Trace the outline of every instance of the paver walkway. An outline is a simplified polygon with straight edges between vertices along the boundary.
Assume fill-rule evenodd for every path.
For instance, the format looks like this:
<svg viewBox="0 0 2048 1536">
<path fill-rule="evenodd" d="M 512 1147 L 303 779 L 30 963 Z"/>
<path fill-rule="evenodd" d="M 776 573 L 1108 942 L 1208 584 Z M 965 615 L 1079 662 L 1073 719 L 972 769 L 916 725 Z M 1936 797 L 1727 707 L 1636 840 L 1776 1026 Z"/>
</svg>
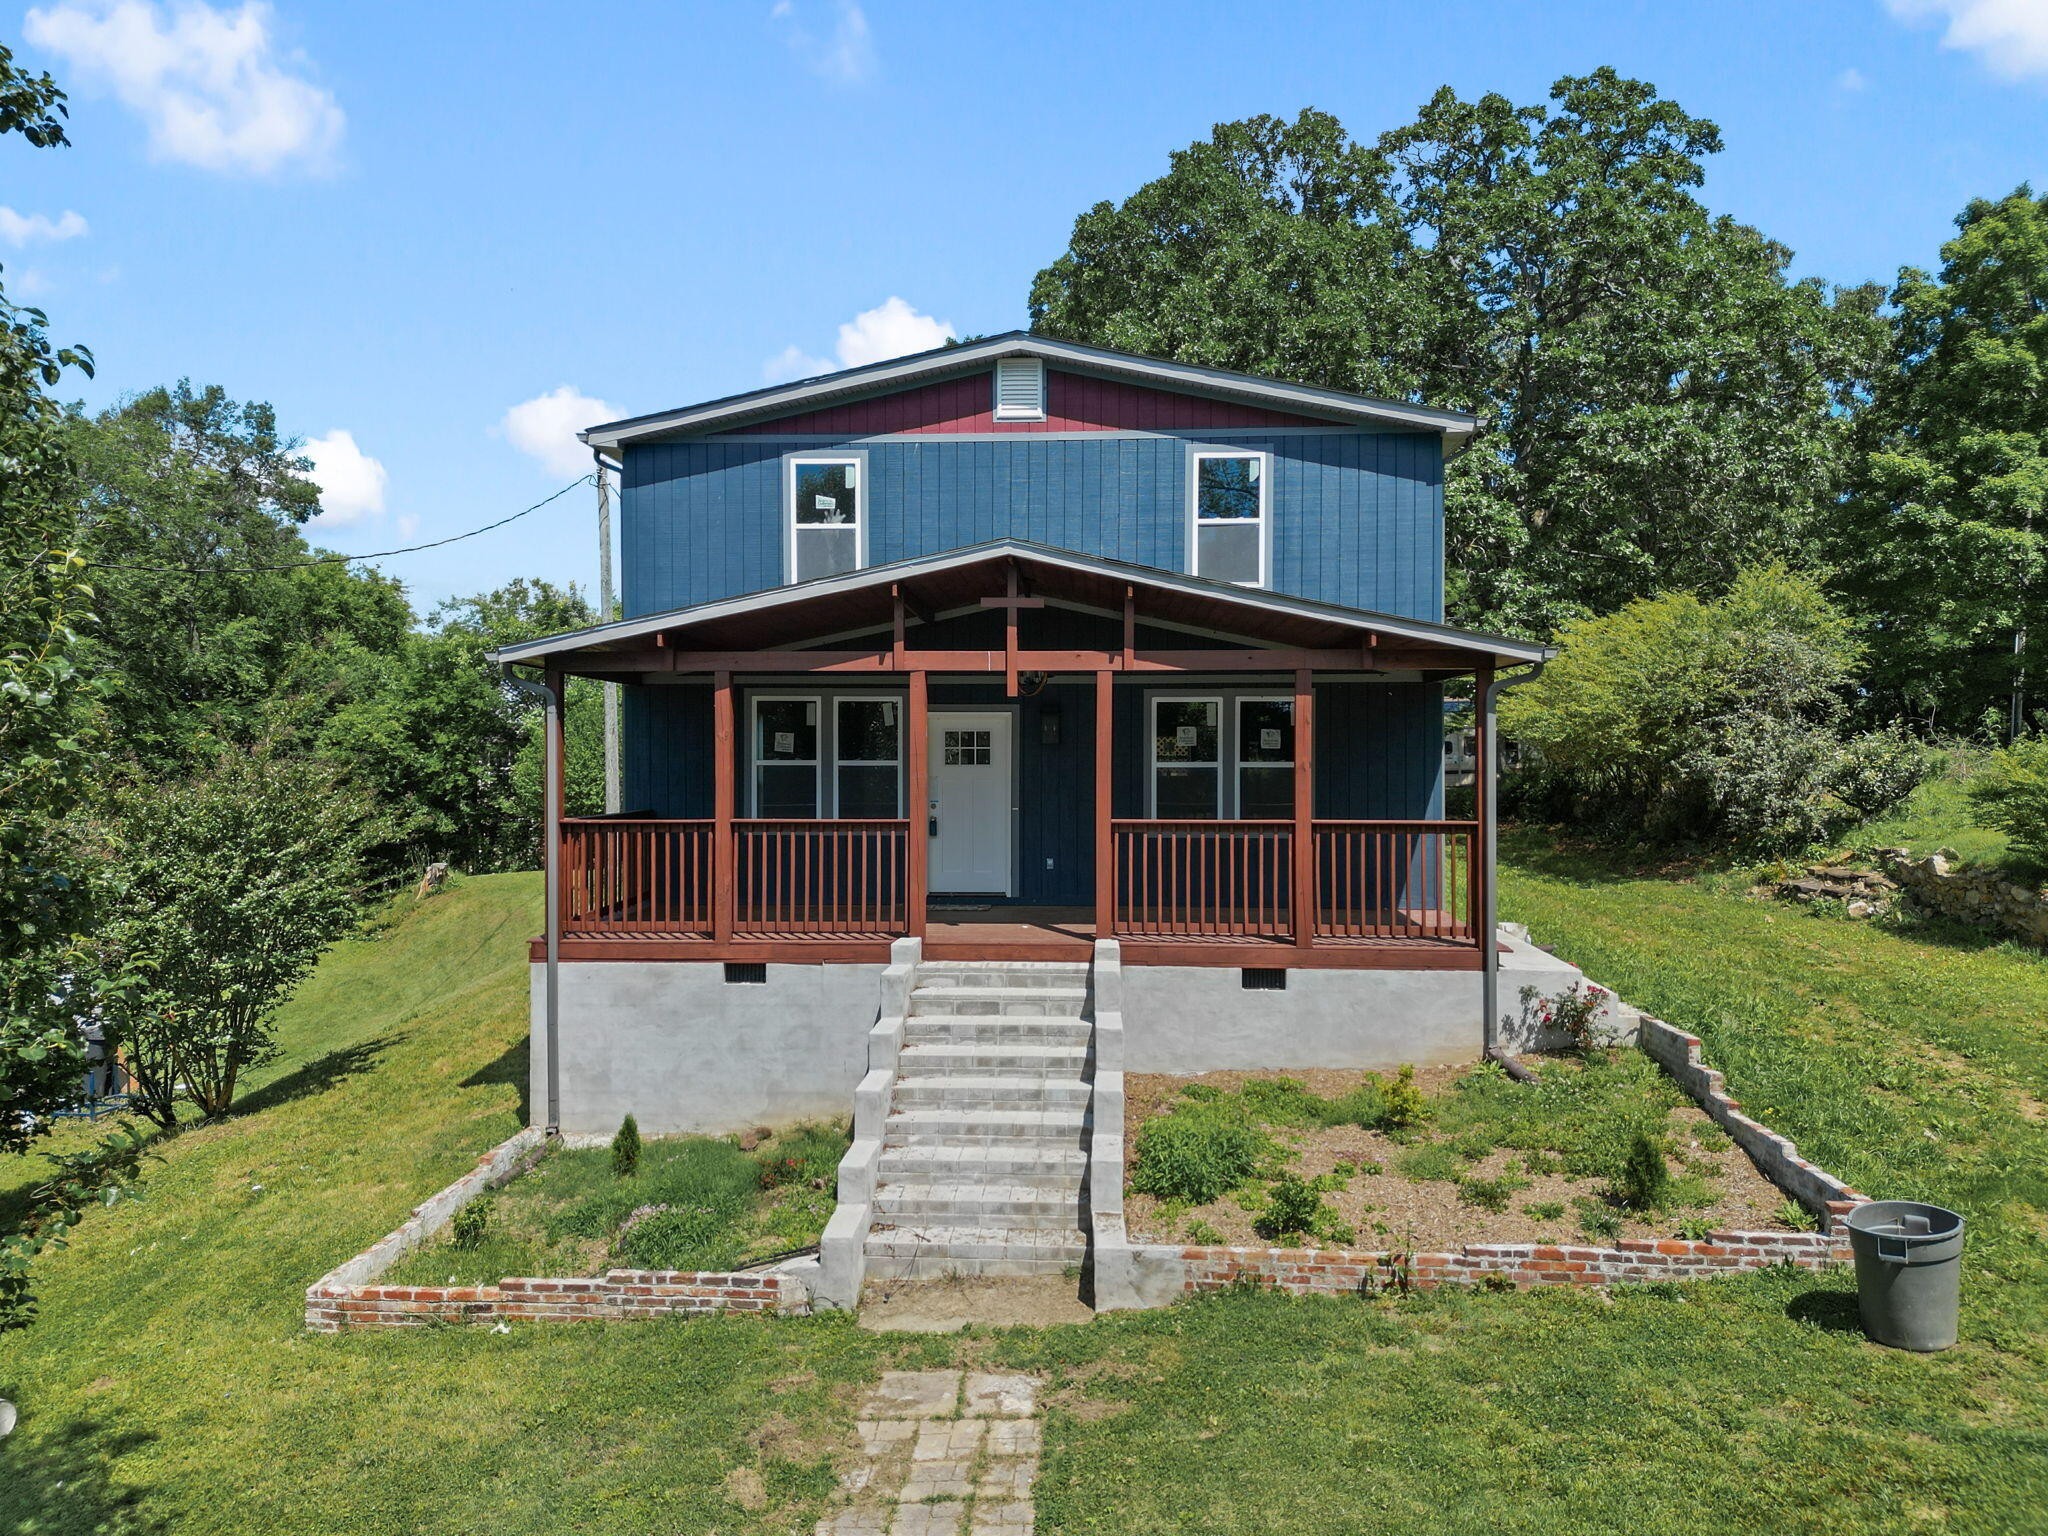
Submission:
<svg viewBox="0 0 2048 1536">
<path fill-rule="evenodd" d="M 1041 1427 L 1036 1412 L 1037 1377 L 1014 1375 L 935 1371 L 885 1373 L 865 1404 L 857 1425 L 865 1461 L 840 1479 L 849 1505 L 819 1521 L 815 1536 L 1031 1536 L 1034 1524 L 1031 1490 L 1040 1463 Z"/>
</svg>

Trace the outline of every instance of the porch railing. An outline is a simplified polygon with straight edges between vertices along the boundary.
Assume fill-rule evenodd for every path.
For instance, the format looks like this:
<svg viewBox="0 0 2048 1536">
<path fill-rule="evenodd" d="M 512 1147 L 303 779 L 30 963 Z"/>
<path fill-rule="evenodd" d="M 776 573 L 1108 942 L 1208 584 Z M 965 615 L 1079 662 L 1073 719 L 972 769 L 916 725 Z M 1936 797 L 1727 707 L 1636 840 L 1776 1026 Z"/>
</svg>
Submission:
<svg viewBox="0 0 2048 1536">
<path fill-rule="evenodd" d="M 1283 821 L 1147 820 L 1112 820 L 1114 917 L 1116 934 L 1134 937 L 1197 938 L 1278 938 L 1292 932 L 1293 823 Z"/>
<path fill-rule="evenodd" d="M 751 936 L 802 935 L 895 936 L 907 932 L 908 820 L 740 819 L 734 821 L 734 931 Z"/>
<path fill-rule="evenodd" d="M 1431 939 L 1472 942 L 1477 840 L 1477 823 L 1438 821 L 1318 821 L 1314 823 L 1317 903 L 1315 937 L 1340 940 Z"/>
<path fill-rule="evenodd" d="M 562 821 L 561 916 L 563 932 L 586 936 L 651 934 L 708 936 L 712 931 L 713 823 L 708 820 L 582 818 Z"/>
</svg>

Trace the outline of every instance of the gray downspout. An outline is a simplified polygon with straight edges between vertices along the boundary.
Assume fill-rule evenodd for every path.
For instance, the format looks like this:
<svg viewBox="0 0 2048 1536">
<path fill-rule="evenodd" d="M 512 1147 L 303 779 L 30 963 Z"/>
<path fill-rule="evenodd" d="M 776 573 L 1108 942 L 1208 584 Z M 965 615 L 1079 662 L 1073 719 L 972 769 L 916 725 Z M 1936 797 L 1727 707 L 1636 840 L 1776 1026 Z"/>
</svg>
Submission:
<svg viewBox="0 0 2048 1536">
<path fill-rule="evenodd" d="M 1484 743 L 1483 762 L 1479 765 L 1488 813 L 1483 831 L 1484 847 L 1483 922 L 1482 1059 L 1491 1060 L 1499 1057 L 1499 947 L 1497 937 L 1497 826 L 1499 818 L 1497 772 L 1498 740 L 1494 705 L 1499 693 L 1540 676 L 1546 663 L 1537 661 L 1526 671 L 1510 676 L 1495 675 L 1481 691 L 1475 705 L 1480 712 Z"/>
<path fill-rule="evenodd" d="M 501 676 L 514 693 L 540 703 L 544 712 L 544 782 L 545 960 L 543 1016 L 545 1027 L 546 1114 L 545 1133 L 551 1139 L 560 1134 L 559 1017 L 560 875 L 560 842 L 557 834 L 562 808 L 560 801 L 560 702 L 554 689 L 515 674 L 509 664 L 501 664 Z"/>
</svg>

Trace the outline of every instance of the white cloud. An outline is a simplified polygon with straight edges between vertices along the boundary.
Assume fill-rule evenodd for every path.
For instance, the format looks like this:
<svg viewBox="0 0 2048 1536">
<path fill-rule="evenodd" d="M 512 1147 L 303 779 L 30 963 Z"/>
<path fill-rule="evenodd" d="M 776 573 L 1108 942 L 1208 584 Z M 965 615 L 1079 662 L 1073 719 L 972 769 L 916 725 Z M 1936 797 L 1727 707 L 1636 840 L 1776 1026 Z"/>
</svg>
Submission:
<svg viewBox="0 0 2048 1536">
<path fill-rule="evenodd" d="M 805 18 L 808 6 L 800 7 L 795 0 L 777 0 L 770 13 L 772 22 L 783 27 L 790 47 L 807 68 L 821 77 L 847 84 L 860 84 L 873 76 L 877 62 L 869 26 L 862 7 L 853 0 L 833 0 L 833 19 L 828 33 L 815 32 Z"/>
<path fill-rule="evenodd" d="M 587 396 L 568 384 L 507 409 L 497 429 L 518 450 L 531 456 L 553 474 L 565 478 L 592 471 L 593 464 L 589 448 L 578 440 L 576 434 L 585 428 L 621 417 L 621 411 L 601 399 Z"/>
<path fill-rule="evenodd" d="M 88 84 L 104 84 L 148 125 L 152 156 L 217 171 L 270 175 L 293 167 L 317 171 L 330 167 L 346 121 L 332 94 L 304 79 L 305 56 L 277 52 L 270 32 L 271 8 L 260 0 L 248 0 L 233 11 L 190 0 L 169 8 L 148 0 L 64 0 L 28 11 L 24 26 L 29 42 L 66 59 Z"/>
<path fill-rule="evenodd" d="M 84 236 L 88 231 L 87 221 L 75 211 L 67 211 L 54 221 L 44 213 L 22 214 L 8 206 L 0 206 L 0 241 L 20 249 L 33 242 L 57 242 Z"/>
<path fill-rule="evenodd" d="M 1947 26 L 1941 41 L 1944 48 L 1975 52 L 1993 73 L 2013 81 L 2031 76 L 2048 78 L 2048 5 L 2041 0 L 1884 0 L 1888 10 L 1896 17 L 1911 22 L 1945 19 Z"/>
<path fill-rule="evenodd" d="M 935 349 L 957 334 L 951 322 L 924 315 L 900 297 L 893 296 L 838 327 L 835 362 L 809 354 L 794 343 L 764 363 L 764 379 L 773 383 L 884 361 L 907 354 Z"/>
<path fill-rule="evenodd" d="M 337 429 L 303 444 L 299 452 L 312 463 L 308 478 L 320 487 L 322 512 L 309 526 L 325 529 L 353 526 L 384 513 L 387 472 L 381 462 L 363 452 L 349 430 Z"/>
<path fill-rule="evenodd" d="M 1841 71 L 1836 77 L 1835 84 L 1838 89 L 1847 92 L 1860 92 L 1866 89 L 1869 83 L 1867 77 L 1858 69 L 1852 66 Z"/>
</svg>

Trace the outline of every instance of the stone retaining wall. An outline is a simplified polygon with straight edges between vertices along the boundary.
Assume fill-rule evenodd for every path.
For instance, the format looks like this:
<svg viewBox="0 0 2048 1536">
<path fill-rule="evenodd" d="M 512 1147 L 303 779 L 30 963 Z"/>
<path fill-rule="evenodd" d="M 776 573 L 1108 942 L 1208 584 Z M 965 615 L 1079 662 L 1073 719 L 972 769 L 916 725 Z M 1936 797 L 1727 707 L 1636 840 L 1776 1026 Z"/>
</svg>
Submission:
<svg viewBox="0 0 2048 1536">
<path fill-rule="evenodd" d="M 1959 921 L 2002 931 L 2033 945 L 2048 944 L 2048 892 L 2011 881 L 1992 869 L 1953 869 L 1949 855 L 1942 851 L 1918 860 L 1899 848 L 1877 851 L 1884 871 L 1916 906 Z"/>
<path fill-rule="evenodd" d="M 490 1323 L 509 1320 L 602 1321 L 729 1312 L 801 1312 L 809 1309 L 809 1288 L 794 1274 L 613 1270 L 600 1277 L 571 1278 L 508 1277 L 491 1286 L 383 1286 L 375 1283 L 398 1259 L 440 1231 L 463 1205 L 529 1168 L 546 1150 L 543 1131 L 529 1126 L 482 1156 L 473 1170 L 422 1203 L 399 1228 L 320 1278 L 306 1291 L 305 1326 L 319 1332 L 451 1322 Z"/>
</svg>

